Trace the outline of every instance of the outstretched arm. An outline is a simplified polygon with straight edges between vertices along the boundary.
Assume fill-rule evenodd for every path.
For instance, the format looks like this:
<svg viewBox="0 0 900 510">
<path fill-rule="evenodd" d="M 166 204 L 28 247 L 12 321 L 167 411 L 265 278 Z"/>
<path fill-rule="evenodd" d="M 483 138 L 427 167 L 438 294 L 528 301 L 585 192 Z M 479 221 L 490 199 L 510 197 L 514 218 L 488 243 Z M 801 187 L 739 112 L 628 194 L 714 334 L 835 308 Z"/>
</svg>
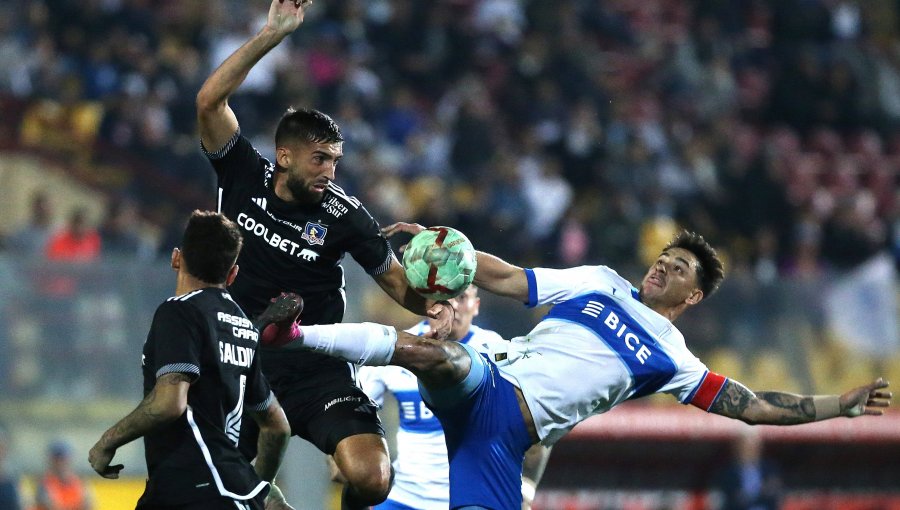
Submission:
<svg viewBox="0 0 900 510">
<path fill-rule="evenodd" d="M 889 383 L 880 378 L 869 384 L 855 388 L 841 395 L 812 396 L 770 391 L 754 393 L 739 382 L 731 380 L 727 381 L 709 411 L 718 414 L 743 421 L 750 424 L 791 425 L 823 420 L 840 416 L 855 417 L 862 415 L 882 415 L 882 409 L 890 406 L 891 392 L 881 390 L 888 387 Z"/>
<path fill-rule="evenodd" d="M 312 0 L 273 0 L 269 10 L 267 23 L 263 29 L 225 60 L 204 83 L 196 98 L 199 129 L 202 143 L 208 151 L 215 152 L 222 148 L 232 137 L 238 129 L 238 122 L 234 113 L 227 102 L 228 98 L 239 87 L 255 64 L 302 23 L 305 9 L 311 4 Z"/>
<path fill-rule="evenodd" d="M 93 469 L 106 478 L 117 479 L 123 465 L 109 465 L 118 448 L 180 417 L 187 409 L 187 396 L 191 378 L 188 374 L 178 373 L 168 373 L 159 377 L 153 389 L 133 411 L 105 432 L 89 452 L 89 461 Z"/>
<path fill-rule="evenodd" d="M 520 267 L 511 264 L 498 257 L 479 251 L 477 255 L 477 265 L 474 282 L 477 286 L 497 295 L 509 297 L 525 303 L 528 299 L 528 281 L 524 270 Z M 415 235 L 424 230 L 424 226 L 414 223 L 398 222 L 382 228 L 382 232 L 389 237 L 401 231 Z"/>
</svg>

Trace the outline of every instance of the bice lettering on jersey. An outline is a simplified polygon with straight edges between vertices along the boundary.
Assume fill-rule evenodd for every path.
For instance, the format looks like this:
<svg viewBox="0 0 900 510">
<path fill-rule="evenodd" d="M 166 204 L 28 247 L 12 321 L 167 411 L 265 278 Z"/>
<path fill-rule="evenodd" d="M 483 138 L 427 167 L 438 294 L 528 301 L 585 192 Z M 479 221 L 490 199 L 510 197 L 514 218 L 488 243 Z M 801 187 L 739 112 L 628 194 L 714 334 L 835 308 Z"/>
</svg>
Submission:
<svg viewBox="0 0 900 510">
<path fill-rule="evenodd" d="M 420 394 L 417 390 L 403 391 L 393 390 L 392 392 L 397 400 L 399 411 L 399 424 L 402 429 L 412 432 L 430 432 L 441 430 L 440 422 L 426 405 L 422 399 Z"/>
<path fill-rule="evenodd" d="M 602 319 L 601 317 L 604 313 L 606 306 L 601 302 L 589 300 L 582 310 L 582 313 L 597 319 L 601 319 L 603 324 L 607 326 L 611 331 L 615 333 L 615 337 L 621 339 L 628 350 L 634 352 L 634 357 L 643 365 L 652 353 L 646 345 L 641 345 L 641 340 L 635 333 L 630 330 L 626 324 L 620 322 L 620 317 L 613 311 L 607 311 Z"/>
<path fill-rule="evenodd" d="M 656 391 L 670 380 L 677 373 L 677 366 L 655 337 L 642 327 L 639 322 L 610 295 L 599 292 L 587 294 L 558 304 L 551 309 L 546 318 L 563 320 L 578 323 L 593 332 L 603 344 L 619 358 L 633 380 L 634 392 L 630 398 L 636 398 L 647 395 Z"/>
<path fill-rule="evenodd" d="M 242 211 L 237 218 L 237 223 L 248 232 L 262 239 L 270 246 L 286 254 L 297 257 L 310 262 L 318 260 L 319 254 L 309 249 L 301 248 L 300 244 L 275 232 L 270 231 L 268 227 L 262 223 Z"/>
</svg>

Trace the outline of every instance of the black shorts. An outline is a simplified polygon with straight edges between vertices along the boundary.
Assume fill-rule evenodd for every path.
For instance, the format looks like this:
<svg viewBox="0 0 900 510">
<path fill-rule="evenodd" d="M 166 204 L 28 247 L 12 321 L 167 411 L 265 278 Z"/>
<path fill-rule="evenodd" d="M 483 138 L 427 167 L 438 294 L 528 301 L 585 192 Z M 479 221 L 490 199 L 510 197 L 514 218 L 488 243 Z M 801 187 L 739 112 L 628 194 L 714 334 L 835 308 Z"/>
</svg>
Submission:
<svg viewBox="0 0 900 510">
<path fill-rule="evenodd" d="M 338 443 L 345 438 L 360 434 L 376 434 L 384 437 L 384 429 L 377 413 L 377 405 L 357 386 L 350 380 L 345 381 L 333 381 L 323 384 L 316 389 L 279 395 L 276 389 L 276 395 L 284 410 L 291 428 L 291 433 L 312 443 L 323 453 L 333 455 Z M 256 457 L 259 429 L 253 418 L 245 417 L 242 421 L 239 448 L 249 461 Z"/>
<path fill-rule="evenodd" d="M 240 501 L 225 497 L 220 497 L 209 500 L 204 500 L 178 505 L 142 505 L 139 503 L 135 510 L 243 510 L 264 510 L 265 504 L 265 497 L 268 492 L 268 488 L 252 499 Z"/>
</svg>

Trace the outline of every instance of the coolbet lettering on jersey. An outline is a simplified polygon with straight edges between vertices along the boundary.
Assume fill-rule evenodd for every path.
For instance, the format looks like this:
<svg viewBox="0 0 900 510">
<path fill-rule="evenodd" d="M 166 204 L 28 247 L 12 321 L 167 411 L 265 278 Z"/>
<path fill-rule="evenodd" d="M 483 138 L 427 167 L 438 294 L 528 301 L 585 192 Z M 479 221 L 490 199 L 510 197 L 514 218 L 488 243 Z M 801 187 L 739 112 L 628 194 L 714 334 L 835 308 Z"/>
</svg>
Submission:
<svg viewBox="0 0 900 510">
<path fill-rule="evenodd" d="M 237 223 L 247 231 L 265 240 L 267 244 L 293 256 L 300 256 L 303 252 L 298 250 L 300 244 L 271 231 L 266 226 L 244 213 L 240 213 L 237 219 Z"/>
</svg>

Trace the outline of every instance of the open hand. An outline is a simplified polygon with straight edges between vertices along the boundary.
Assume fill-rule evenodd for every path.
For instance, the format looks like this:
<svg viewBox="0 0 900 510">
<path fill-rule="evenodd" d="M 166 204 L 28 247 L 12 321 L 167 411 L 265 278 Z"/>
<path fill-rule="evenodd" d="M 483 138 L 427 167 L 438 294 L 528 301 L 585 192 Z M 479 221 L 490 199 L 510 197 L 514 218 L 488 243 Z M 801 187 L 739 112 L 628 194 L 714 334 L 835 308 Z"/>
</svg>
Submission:
<svg viewBox="0 0 900 510">
<path fill-rule="evenodd" d="M 430 306 L 426 312 L 426 316 L 430 319 L 429 321 L 430 331 L 427 337 L 444 340 L 449 337 L 453 323 L 455 311 L 452 305 L 446 301 L 438 301 Z"/>
<path fill-rule="evenodd" d="M 294 31 L 303 21 L 305 13 L 305 9 L 312 5 L 312 0 L 273 0 L 269 10 L 267 23 L 266 27 L 281 35 L 286 35 Z"/>
<path fill-rule="evenodd" d="M 877 380 L 867 385 L 862 386 L 849 391 L 840 396 L 840 407 L 842 416 L 854 417 L 862 415 L 883 415 L 883 410 L 879 408 L 889 407 L 892 395 L 890 391 L 881 391 L 888 387 L 890 383 L 879 377 Z"/>
<path fill-rule="evenodd" d="M 415 235 L 427 229 L 425 227 L 416 223 L 396 222 L 381 229 L 382 234 L 389 238 L 398 233 L 403 232 Z M 399 248 L 399 253 L 403 253 L 407 245 L 404 245 Z"/>
</svg>

